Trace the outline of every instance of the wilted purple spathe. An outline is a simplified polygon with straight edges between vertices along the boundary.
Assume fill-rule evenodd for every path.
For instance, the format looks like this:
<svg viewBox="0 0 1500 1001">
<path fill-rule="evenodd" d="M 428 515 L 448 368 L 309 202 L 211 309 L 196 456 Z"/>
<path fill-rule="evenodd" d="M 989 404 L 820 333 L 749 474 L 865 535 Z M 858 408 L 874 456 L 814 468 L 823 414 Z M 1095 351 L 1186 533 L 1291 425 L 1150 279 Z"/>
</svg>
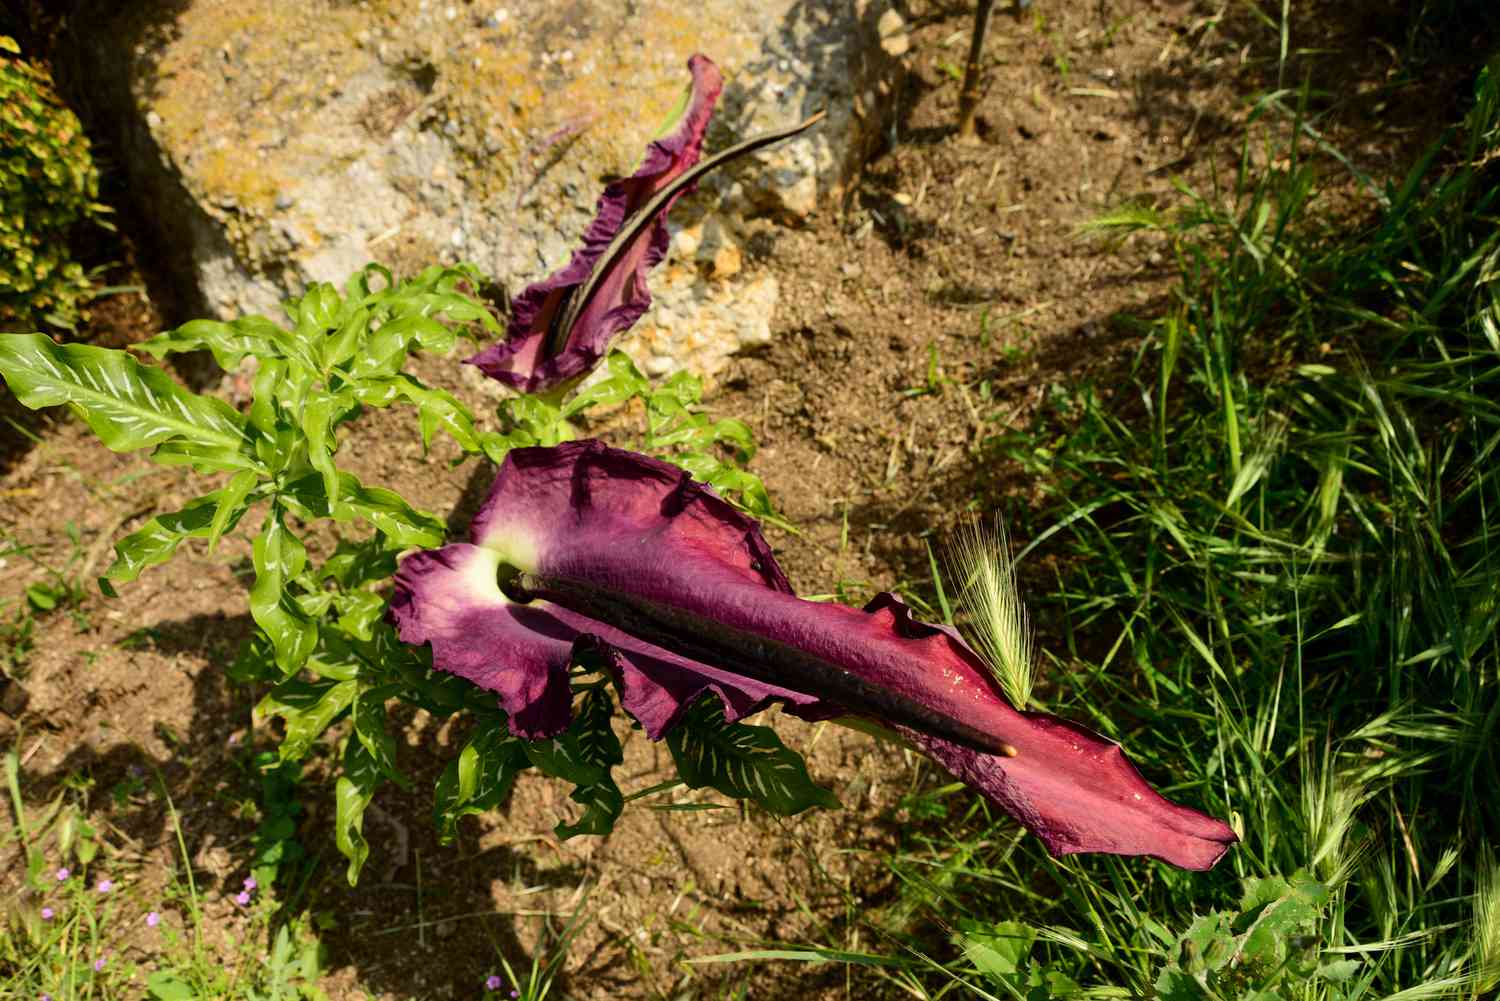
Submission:
<svg viewBox="0 0 1500 1001">
<path fill-rule="evenodd" d="M 390 612 L 405 642 L 431 644 L 434 665 L 497 693 L 515 734 L 535 740 L 563 731 L 572 715 L 567 669 L 580 651 L 603 653 L 618 682 L 622 707 L 658 740 L 692 701 L 707 691 L 719 697 L 731 722 L 779 700 L 794 714 L 815 719 L 857 712 L 891 727 L 1037 834 L 1055 855 L 1086 851 L 1150 855 L 1192 870 L 1210 868 L 1237 838 L 1224 823 L 1166 800 L 1147 785 L 1117 745 L 1078 725 L 1050 715 L 1016 711 L 1001 695 L 986 664 L 951 629 L 919 622 L 896 596 L 882 593 L 864 609 L 797 599 L 754 522 L 675 466 L 591 441 L 510 451 L 471 530 L 472 541 L 408 556 L 400 565 Z M 776 679 L 760 669 L 762 662 L 795 666 Z"/>
<path fill-rule="evenodd" d="M 659 208 L 654 219 L 611 260 L 602 262 L 603 272 L 568 330 L 556 330 L 571 301 L 601 264 L 601 257 L 631 217 L 698 161 L 709 120 L 722 87 L 722 76 L 712 60 L 696 54 L 687 63 L 693 80 L 681 115 L 665 134 L 650 143 L 643 161 L 633 175 L 608 185 L 597 203 L 597 214 L 566 266 L 527 288 L 514 299 L 506 338 L 466 360 L 493 378 L 526 393 L 558 389 L 594 370 L 613 338 L 634 324 L 652 302 L 645 275 L 665 256 L 670 241 L 664 219 L 681 191 Z M 554 335 L 566 339 L 554 345 Z"/>
</svg>

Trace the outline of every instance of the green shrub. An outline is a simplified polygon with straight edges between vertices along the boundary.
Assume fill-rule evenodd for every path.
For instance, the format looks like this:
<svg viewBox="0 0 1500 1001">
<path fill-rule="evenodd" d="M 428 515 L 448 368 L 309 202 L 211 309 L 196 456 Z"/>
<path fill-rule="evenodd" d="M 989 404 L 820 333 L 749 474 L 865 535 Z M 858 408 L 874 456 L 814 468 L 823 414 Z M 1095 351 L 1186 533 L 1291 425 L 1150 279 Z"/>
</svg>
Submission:
<svg viewBox="0 0 1500 1001">
<path fill-rule="evenodd" d="M 33 328 L 43 323 L 70 329 L 78 322 L 80 303 L 87 299 L 92 287 L 81 265 L 71 258 L 70 235 L 76 224 L 87 220 L 100 221 L 105 208 L 97 202 L 99 178 L 87 139 L 78 120 L 57 95 L 48 72 L 21 59 L 16 41 L 0 34 L 0 329 Z"/>
</svg>

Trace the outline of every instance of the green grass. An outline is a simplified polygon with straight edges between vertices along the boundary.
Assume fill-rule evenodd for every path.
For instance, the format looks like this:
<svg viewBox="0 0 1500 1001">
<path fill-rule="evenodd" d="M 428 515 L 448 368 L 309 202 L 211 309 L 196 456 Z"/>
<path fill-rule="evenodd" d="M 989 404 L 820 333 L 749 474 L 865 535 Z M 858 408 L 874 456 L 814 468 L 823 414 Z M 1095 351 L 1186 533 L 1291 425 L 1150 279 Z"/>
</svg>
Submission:
<svg viewBox="0 0 1500 1001">
<path fill-rule="evenodd" d="M 239 913 L 227 945 L 210 935 L 204 891 L 196 884 L 175 806 L 158 776 L 154 782 L 143 772 L 133 772 L 107 794 L 116 808 L 142 807 L 157 799 L 165 807 L 180 854 L 179 865 L 159 891 L 145 891 L 140 867 L 102 836 L 98 824 L 108 824 L 108 810 L 91 801 L 89 781 L 73 778 L 46 804 L 31 807 L 24 800 L 19 753 L 13 748 L 4 755 L 5 779 L 13 818 L 2 845 L 6 854 L 26 859 L 25 889 L 8 903 L 0 930 L 0 999 L 67 1001 L 139 997 L 163 1001 L 210 997 L 238 1001 L 316 1001 L 326 996 L 317 985 L 326 961 L 309 915 L 290 915 L 256 885 L 247 884 L 235 907 Z"/>
<path fill-rule="evenodd" d="M 1103 228 L 1156 233 L 1174 252 L 1181 276 L 1173 304 L 1154 320 L 1119 319 L 1143 330 L 1123 391 L 1106 395 L 1087 385 L 1056 393 L 1035 428 L 990 442 L 993 454 L 1021 462 L 1049 496 L 1045 510 L 1032 516 L 1027 553 L 1058 556 L 1051 595 L 1028 581 L 1046 650 L 1034 701 L 1124 742 L 1133 760 L 1169 796 L 1230 819 L 1244 841 L 1209 875 L 1096 856 L 1054 860 L 1010 822 L 946 787 L 914 798 L 903 851 L 888 862 L 901 887 L 893 902 L 858 919 L 880 942 L 889 993 L 908 996 L 1357 999 L 1483 996 L 1500 984 L 1500 876 L 1489 848 L 1500 829 L 1500 160 L 1500 85 L 1493 68 L 1477 77 L 1473 107 L 1406 175 L 1383 185 L 1362 177 L 1362 205 L 1336 193 L 1326 142 L 1308 157 L 1309 128 L 1284 102 L 1261 101 L 1251 122 L 1286 138 L 1253 168 L 1249 145 L 1227 190 L 1201 193 L 1184 186 L 1179 212 L 1112 211 Z"/>
</svg>

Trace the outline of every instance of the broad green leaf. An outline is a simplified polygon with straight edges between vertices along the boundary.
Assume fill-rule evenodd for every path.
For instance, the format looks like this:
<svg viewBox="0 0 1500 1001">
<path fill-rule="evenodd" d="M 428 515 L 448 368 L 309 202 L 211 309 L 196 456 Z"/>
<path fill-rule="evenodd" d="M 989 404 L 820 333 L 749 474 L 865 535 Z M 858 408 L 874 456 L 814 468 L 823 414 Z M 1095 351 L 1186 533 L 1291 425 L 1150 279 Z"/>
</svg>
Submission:
<svg viewBox="0 0 1500 1001">
<path fill-rule="evenodd" d="M 398 547 L 432 548 L 442 544 L 446 534 L 446 524 L 435 516 L 412 507 L 393 491 L 377 487 L 365 487 L 350 473 L 339 471 L 339 501 L 330 511 L 322 477 L 319 473 L 302 477 L 285 486 L 283 496 L 301 507 L 314 518 L 331 517 L 339 521 L 346 521 L 356 517 L 368 521 L 383 533 Z"/>
<path fill-rule="evenodd" d="M 335 795 L 336 806 L 335 833 L 336 846 L 349 861 L 347 877 L 351 886 L 356 886 L 359 874 L 369 854 L 369 844 L 362 832 L 363 816 L 382 780 L 381 771 L 359 740 L 349 740 L 345 746 L 344 769 L 336 784 Z"/>
<path fill-rule="evenodd" d="M 287 362 L 282 358 L 261 357 L 252 384 L 252 397 L 248 413 L 249 422 L 267 436 L 274 435 L 279 422 L 279 414 L 276 404 L 276 390 L 279 383 L 285 379 L 287 371 Z"/>
<path fill-rule="evenodd" d="M 124 352 L 76 344 L 58 345 L 40 334 L 0 335 L 0 372 L 20 402 L 33 409 L 65 404 L 83 417 L 105 445 L 115 451 L 129 451 L 176 439 L 237 451 L 244 439 L 241 416 L 221 400 L 190 394 L 161 371 L 141 364 Z"/>
<path fill-rule="evenodd" d="M 147 977 L 146 986 L 150 997 L 155 1001 L 193 1001 L 198 996 L 192 985 L 180 979 L 173 973 L 166 971 L 155 971 Z"/>
<path fill-rule="evenodd" d="M 317 643 L 318 625 L 302 612 L 285 590 L 286 584 L 301 571 L 306 559 L 305 547 L 285 529 L 282 511 L 278 502 L 269 514 L 261 532 L 254 540 L 252 557 L 256 576 L 249 598 L 252 617 L 269 638 L 274 648 L 277 663 L 284 674 L 291 674 L 301 667 Z"/>
<path fill-rule="evenodd" d="M 233 681 L 243 684 L 255 684 L 274 683 L 280 680 L 280 672 L 276 665 L 274 648 L 264 633 L 256 631 L 243 643 L 226 671 L 227 676 Z"/>
<path fill-rule="evenodd" d="M 220 532 L 232 529 L 246 510 L 242 503 L 236 505 L 219 521 L 219 513 L 236 485 L 231 485 L 196 499 L 179 511 L 154 517 L 139 529 L 115 543 L 115 559 L 100 580 L 100 588 L 108 594 L 113 594 L 112 584 L 134 581 L 144 570 L 169 560 L 186 538 L 209 538 L 214 534 L 216 523 Z"/>
<path fill-rule="evenodd" d="M 1359 959 L 1342 959 L 1322 964 L 1317 970 L 1317 976 L 1330 982 L 1341 983 L 1350 979 L 1358 972 L 1362 964 Z"/>
<path fill-rule="evenodd" d="M 340 472 L 342 500 L 335 510 L 336 519 L 356 516 L 369 522 L 387 536 L 396 546 L 431 548 L 442 545 L 446 534 L 446 526 L 442 519 L 412 507 L 393 491 L 378 487 L 365 487 L 351 475 Z"/>
<path fill-rule="evenodd" d="M 57 597 L 49 586 L 41 584 L 30 584 L 25 589 L 25 593 L 28 600 L 35 608 L 41 611 L 49 611 L 55 608 L 57 603 Z"/>
<path fill-rule="evenodd" d="M 177 466 L 189 465 L 200 472 L 237 472 L 247 471 L 266 476 L 271 476 L 271 467 L 260 459 L 253 443 L 248 440 L 241 446 L 232 448 L 176 439 L 159 444 L 150 457 L 160 465 Z M 257 443 L 266 441 L 263 436 L 256 439 Z"/>
<path fill-rule="evenodd" d="M 228 323 L 208 320 L 194 320 L 135 345 L 136 349 L 160 359 L 168 354 L 207 349 L 212 353 L 217 364 L 226 371 L 233 371 L 249 356 L 271 357 L 276 352 L 273 332 L 279 328 L 266 317 L 252 315 L 238 318 Z"/>
<path fill-rule="evenodd" d="M 322 365 L 325 372 L 342 365 L 355 356 L 362 344 L 367 333 L 372 314 L 368 308 L 361 307 L 347 316 L 337 330 L 323 341 L 321 357 Z"/>
<path fill-rule="evenodd" d="M 573 782 L 576 787 L 570 798 L 584 806 L 584 814 L 573 824 L 559 822 L 554 829 L 559 838 L 566 839 L 584 833 L 602 835 L 610 832 L 624 805 L 623 797 L 611 775 L 611 768 L 623 761 L 621 748 L 611 726 L 613 704 L 606 689 L 601 686 L 590 690 L 584 698 L 571 726 L 558 738 L 527 743 L 524 748 L 533 765 L 546 774 Z"/>
<path fill-rule="evenodd" d="M 367 641 L 372 640 L 374 627 L 383 618 L 387 603 L 382 596 L 373 592 L 360 590 L 334 596 L 333 603 L 338 612 L 337 627 L 360 640 Z"/>
<path fill-rule="evenodd" d="M 391 378 L 364 380 L 355 385 L 354 394 L 361 403 L 378 407 L 387 407 L 399 399 L 404 399 L 418 408 L 423 444 L 429 446 L 434 433 L 439 430 L 446 432 L 465 452 L 479 451 L 479 440 L 471 414 L 466 407 L 446 391 L 426 386 L 419 380 L 404 373 L 399 373 Z"/>
<path fill-rule="evenodd" d="M 485 812 L 501 804 L 508 794 L 516 776 L 531 765 L 521 742 L 508 734 L 504 718 L 489 714 L 480 716 L 475 730 L 456 759 L 450 762 L 437 782 L 434 795 L 434 821 L 443 844 L 451 842 L 456 832 L 456 824 L 462 816 Z"/>
<path fill-rule="evenodd" d="M 667 743 L 682 778 L 691 788 L 711 787 L 733 798 L 750 799 L 774 814 L 792 815 L 814 806 L 838 807 L 838 800 L 830 791 L 813 783 L 800 756 L 783 745 L 772 729 L 739 723 L 725 724 L 720 700 L 711 696 L 697 703 L 667 736 Z"/>
<path fill-rule="evenodd" d="M 609 377 L 584 389 L 567 402 L 562 411 L 562 416 L 569 417 L 596 406 L 615 406 L 633 397 L 646 395 L 651 385 L 622 351 L 610 351 L 606 364 L 610 373 Z"/>
<path fill-rule="evenodd" d="M 321 335 L 336 325 L 343 303 L 335 287 L 326 281 L 313 284 L 297 302 L 297 321 L 300 331 L 304 336 Z"/>
<path fill-rule="evenodd" d="M 256 707 L 257 714 L 263 717 L 280 716 L 285 722 L 286 733 L 279 747 L 280 761 L 300 761 L 306 756 L 312 745 L 335 719 L 352 705 L 358 690 L 357 681 L 305 681 L 299 678 L 293 678 L 279 685 L 264 697 Z"/>
<path fill-rule="evenodd" d="M 1037 936 L 1037 929 L 1022 922 L 1002 921 L 981 926 L 977 921 L 963 931 L 962 944 L 966 957 L 984 974 L 1001 979 L 1013 977 L 1022 972 Z"/>
<path fill-rule="evenodd" d="M 333 452 L 336 445 L 333 439 L 333 427 L 336 416 L 349 405 L 340 395 L 335 395 L 316 388 L 310 394 L 302 410 L 302 429 L 306 439 L 308 461 L 323 477 L 325 494 L 331 504 L 336 506 L 339 495 L 339 477 L 333 461 Z"/>
<path fill-rule="evenodd" d="M 1241 907 L 1246 916 L 1252 915 L 1249 924 L 1245 925 L 1236 958 L 1277 963 L 1285 956 L 1288 941 L 1300 932 L 1310 931 L 1315 925 L 1323 906 L 1330 897 L 1326 885 L 1296 873 L 1291 878 L 1273 877 L 1249 880 Z"/>
<path fill-rule="evenodd" d="M 283 308 L 292 322 L 297 325 L 296 329 L 290 330 L 277 326 L 271 334 L 288 365 L 288 369 L 294 379 L 305 373 L 309 375 L 317 370 L 321 354 L 322 328 L 303 326 L 300 320 L 299 300 L 294 299 L 283 302 Z M 290 400 L 296 393 L 280 393 L 282 400 Z"/>
<path fill-rule="evenodd" d="M 392 377 L 401 369 L 412 340 L 422 337 L 432 340 L 452 336 L 451 331 L 436 320 L 424 315 L 408 315 L 387 321 L 370 335 L 363 350 L 359 352 L 351 367 L 351 375 L 357 379 Z"/>
<path fill-rule="evenodd" d="M 331 579 L 352 595 L 366 593 L 354 590 L 362 585 L 375 581 L 383 581 L 395 573 L 399 548 L 389 545 L 387 540 L 378 536 L 361 541 L 339 540 L 333 555 L 326 560 L 319 572 L 319 579 Z"/>
<path fill-rule="evenodd" d="M 712 487 L 723 496 L 737 500 L 749 512 L 763 518 L 772 519 L 778 518 L 765 486 L 758 476 L 707 454 L 694 453 L 673 455 L 670 460 Z"/>
</svg>

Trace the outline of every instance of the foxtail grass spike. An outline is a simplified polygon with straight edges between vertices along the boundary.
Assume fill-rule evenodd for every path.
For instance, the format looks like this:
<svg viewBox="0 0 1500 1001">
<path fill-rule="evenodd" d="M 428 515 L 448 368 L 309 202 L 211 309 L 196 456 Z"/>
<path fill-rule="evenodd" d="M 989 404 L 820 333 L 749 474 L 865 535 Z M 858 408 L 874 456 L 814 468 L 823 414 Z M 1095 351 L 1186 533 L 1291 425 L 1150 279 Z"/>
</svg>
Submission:
<svg viewBox="0 0 1500 1001">
<path fill-rule="evenodd" d="M 1007 533 L 1001 523 L 988 530 L 976 522 L 959 531 L 951 557 L 954 575 L 961 582 L 960 601 L 970 617 L 975 645 L 1013 706 L 1020 711 L 1029 703 L 1034 681 L 1034 650 L 1029 618 L 1020 597 L 1014 566 L 1010 557 Z"/>
</svg>

